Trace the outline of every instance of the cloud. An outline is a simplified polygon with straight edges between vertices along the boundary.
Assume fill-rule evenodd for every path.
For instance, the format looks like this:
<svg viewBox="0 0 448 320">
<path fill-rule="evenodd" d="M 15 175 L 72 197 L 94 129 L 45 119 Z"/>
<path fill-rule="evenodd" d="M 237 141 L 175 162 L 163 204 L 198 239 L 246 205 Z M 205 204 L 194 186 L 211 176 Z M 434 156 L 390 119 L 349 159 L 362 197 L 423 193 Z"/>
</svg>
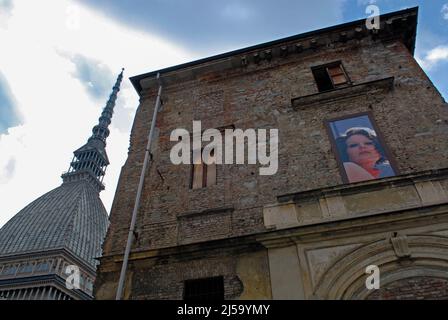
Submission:
<svg viewBox="0 0 448 320">
<path fill-rule="evenodd" d="M 448 3 L 447 3 L 445 4 L 444 4 L 441 10 L 442 15 L 445 20 L 448 20 Z"/>
<path fill-rule="evenodd" d="M 247 0 L 243 1 L 231 0 L 221 1 L 199 0 L 184 0 L 180 1 L 170 0 L 157 1 L 135 0 L 131 1 L 111 0 L 77 0 L 130 26 L 155 33 L 181 44 L 185 47 L 205 55 L 256 44 L 336 24 L 342 21 L 344 0 L 321 0 L 317 1 L 299 0 L 279 0 L 275 1 L 267 0 Z"/>
<path fill-rule="evenodd" d="M 8 28 L 0 28 L 1 49 L 0 54 L 1 71 L 10 86 L 8 92 L 13 92 L 18 109 L 23 116 L 22 124 L 9 128 L 7 132 L 0 134 L 0 227 L 22 208 L 38 197 L 61 184 L 60 175 L 67 170 L 74 150 L 83 145 L 91 134 L 92 127 L 96 124 L 117 76 L 122 67 L 126 67 L 125 74 L 110 128 L 111 133 L 107 141 L 107 151 L 111 162 L 104 180 L 107 189 L 100 194 L 106 209 L 110 209 L 121 167 L 126 159 L 133 116 L 139 100 L 127 77 L 192 60 L 195 56 L 180 46 L 145 32 L 132 30 L 69 0 L 44 0 L 40 1 L 14 0 L 14 8 L 8 22 Z M 92 97 L 106 94 L 104 101 Z M 91 82 L 90 90 L 87 86 Z"/>
<path fill-rule="evenodd" d="M 438 46 L 428 51 L 424 56 L 425 57 L 417 57 L 417 59 L 420 64 L 424 69 L 429 70 L 433 69 L 435 67 L 440 63 L 448 61 L 448 45 L 441 45 L 443 46 Z"/>
<path fill-rule="evenodd" d="M 12 13 L 14 7 L 13 2 L 12 0 L 0 0 L 0 26 L 1 28 L 5 28 L 7 27 L 7 23 Z"/>
<path fill-rule="evenodd" d="M 3 10 L 8 10 L 12 9 L 13 3 L 12 5 L 12 0 L 0 0 L 0 8 Z"/>
<path fill-rule="evenodd" d="M 21 121 L 15 97 L 14 96 L 6 79 L 0 71 L 0 133 L 6 133 L 9 128 L 18 125 Z"/>
<path fill-rule="evenodd" d="M 11 0 L 0 0 L 0 12 L 7 12 L 9 15 L 13 9 L 13 1 Z"/>
<path fill-rule="evenodd" d="M 69 55 L 61 53 L 61 55 L 67 57 L 75 66 L 75 71 L 71 74 L 80 81 L 91 97 L 97 99 L 106 97 L 111 90 L 111 83 L 114 83 L 114 74 L 110 68 L 99 60 L 90 58 L 80 54 Z"/>
<path fill-rule="evenodd" d="M 13 176 L 15 171 L 16 165 L 16 160 L 14 157 L 10 157 L 4 165 L 0 166 L 2 169 L 0 172 L 0 183 L 5 183 L 9 181 Z"/>
</svg>

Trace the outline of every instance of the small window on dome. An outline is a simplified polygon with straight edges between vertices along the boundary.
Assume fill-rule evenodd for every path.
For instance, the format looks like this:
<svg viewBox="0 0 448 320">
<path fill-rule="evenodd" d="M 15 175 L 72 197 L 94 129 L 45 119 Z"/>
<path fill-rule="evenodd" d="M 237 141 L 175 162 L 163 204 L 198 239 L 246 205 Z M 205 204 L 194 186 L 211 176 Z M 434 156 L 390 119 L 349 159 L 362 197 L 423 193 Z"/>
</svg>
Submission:
<svg viewBox="0 0 448 320">
<path fill-rule="evenodd" d="M 31 273 L 33 269 L 33 265 L 31 264 L 26 264 L 22 265 L 19 269 L 18 273 L 22 274 L 25 273 Z"/>
<path fill-rule="evenodd" d="M 10 275 L 14 275 L 17 269 L 17 267 L 15 266 L 8 266 L 4 268 L 1 275 L 4 276 Z"/>
<path fill-rule="evenodd" d="M 38 272 L 45 272 L 49 271 L 50 267 L 49 263 L 47 262 L 40 262 L 36 267 L 35 271 Z"/>
</svg>

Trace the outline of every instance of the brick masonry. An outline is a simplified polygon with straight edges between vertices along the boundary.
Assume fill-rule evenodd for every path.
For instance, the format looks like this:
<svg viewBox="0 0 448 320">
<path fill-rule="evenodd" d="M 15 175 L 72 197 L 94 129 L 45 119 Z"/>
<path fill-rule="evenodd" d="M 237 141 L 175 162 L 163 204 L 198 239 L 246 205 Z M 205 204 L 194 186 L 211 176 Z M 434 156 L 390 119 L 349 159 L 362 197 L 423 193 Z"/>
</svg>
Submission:
<svg viewBox="0 0 448 320">
<path fill-rule="evenodd" d="M 339 185 L 343 183 L 325 126 L 325 121 L 362 112 L 370 112 L 402 174 L 448 167 L 448 106 L 402 42 L 398 40 L 378 41 L 366 37 L 360 40 L 331 44 L 324 48 L 289 55 L 283 58 L 206 74 L 199 74 L 193 79 L 165 86 L 163 96 L 164 106 L 157 119 L 157 130 L 153 149 L 154 161 L 146 175 L 137 225 L 138 238 L 133 250 L 143 252 L 182 245 L 253 235 L 267 231 L 263 222 L 263 206 L 275 202 L 278 195 Z M 175 143 L 169 141 L 171 131 L 177 128 L 184 128 L 192 132 L 192 120 L 201 120 L 203 129 L 231 125 L 244 130 L 250 128 L 279 128 L 279 170 L 275 176 L 259 176 L 258 165 L 220 165 L 217 170 L 217 185 L 202 189 L 190 190 L 191 167 L 186 165 L 172 166 L 169 156 L 171 148 Z M 108 256 L 120 255 L 124 250 L 155 100 L 156 88 L 152 87 L 142 93 L 131 134 L 128 158 L 122 169 L 110 217 L 111 223 L 104 245 L 104 252 L 97 289 L 106 286 L 107 268 L 113 268 L 117 282 L 117 267 L 108 267 Z M 231 255 L 222 257 L 220 261 L 204 258 L 212 254 L 205 250 L 203 258 L 187 262 L 161 263 L 152 267 L 150 272 L 137 269 L 133 272 L 132 298 L 181 298 L 181 283 L 187 277 L 175 270 L 200 268 L 207 275 L 219 273 L 220 268 L 233 289 L 226 291 L 226 297 L 236 297 L 242 289 L 231 270 L 223 267 L 238 263 L 238 258 Z M 291 99 L 318 93 L 310 67 L 341 60 L 353 84 L 358 84 L 394 76 L 393 89 L 374 93 L 367 91 L 359 96 L 322 103 L 298 110 L 292 107 Z M 233 208 L 228 210 L 195 216 L 183 215 L 189 212 L 204 212 L 219 208 Z M 155 283 L 155 287 L 149 291 L 150 283 Z"/>
<path fill-rule="evenodd" d="M 385 287 L 377 290 L 368 297 L 369 300 L 414 300 L 433 299 L 448 300 L 448 280 L 428 277 L 414 277 L 397 281 Z"/>
<path fill-rule="evenodd" d="M 159 115 L 157 126 L 159 131 L 154 152 L 155 160 L 147 176 L 138 223 L 139 227 L 151 228 L 151 223 L 160 226 L 161 232 L 142 233 L 141 240 L 145 247 L 150 249 L 149 243 L 163 243 L 167 246 L 178 244 L 178 232 L 163 232 L 168 228 L 177 229 L 177 216 L 187 211 L 211 209 L 228 205 L 236 207 L 232 217 L 232 225 L 223 236 L 235 236 L 264 230 L 260 212 L 263 205 L 275 201 L 276 195 L 325 187 L 342 183 L 335 158 L 324 125 L 324 120 L 364 112 L 371 112 L 402 173 L 446 167 L 448 152 L 446 136 L 448 113 L 441 97 L 429 80 L 401 43 L 370 43 L 367 47 L 337 48 L 279 66 L 269 66 L 234 71 L 233 75 L 224 75 L 218 80 L 201 79 L 183 86 L 165 89 L 163 110 Z M 238 128 L 279 128 L 279 170 L 276 176 L 259 176 L 257 165 L 223 165 L 218 168 L 217 185 L 204 189 L 190 190 L 191 170 L 190 166 L 175 166 L 170 163 L 169 152 L 174 143 L 169 141 L 170 132 L 176 128 L 185 128 L 192 131 L 192 120 L 202 120 L 203 128 L 215 128 L 231 124 Z M 315 93 L 316 89 L 310 66 L 321 64 L 341 59 L 354 84 L 394 75 L 396 83 L 393 91 L 379 96 L 366 96 L 297 112 L 291 108 L 291 98 Z M 113 237 L 107 237 L 105 252 L 119 252 L 123 250 L 137 185 L 154 101 L 154 97 L 150 96 L 143 101 L 137 112 L 131 138 L 129 157 L 123 169 L 111 215 Z M 206 92 L 210 92 L 204 112 L 197 116 L 202 103 L 196 103 Z M 225 116 L 218 113 L 223 107 L 226 111 Z M 216 88 L 224 88 L 220 93 L 216 95 Z"/>
</svg>

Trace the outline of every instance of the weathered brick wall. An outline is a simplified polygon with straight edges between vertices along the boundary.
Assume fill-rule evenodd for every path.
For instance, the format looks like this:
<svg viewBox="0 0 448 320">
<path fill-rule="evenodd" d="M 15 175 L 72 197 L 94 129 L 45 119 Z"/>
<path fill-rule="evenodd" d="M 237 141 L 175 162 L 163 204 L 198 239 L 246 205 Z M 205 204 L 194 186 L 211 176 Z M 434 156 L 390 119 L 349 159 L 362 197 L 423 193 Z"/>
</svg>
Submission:
<svg viewBox="0 0 448 320">
<path fill-rule="evenodd" d="M 267 254 L 265 249 L 259 246 L 241 250 L 237 248 L 206 249 L 199 246 L 192 251 L 179 250 L 176 254 L 164 256 L 143 258 L 138 260 L 131 261 L 129 265 L 127 281 L 124 295 L 126 299 L 140 300 L 145 299 L 183 299 L 184 286 L 185 280 L 208 278 L 222 276 L 224 281 L 224 299 L 271 299 L 271 293 Z M 100 274 L 96 282 L 94 294 L 97 300 L 115 299 L 116 285 L 118 281 L 119 272 L 104 269 L 104 263 L 100 268 Z"/>
<path fill-rule="evenodd" d="M 275 202 L 277 195 L 341 184 L 342 181 L 324 124 L 325 120 L 370 111 L 402 173 L 448 167 L 448 109 L 440 95 L 400 41 L 379 42 L 366 39 L 314 52 L 310 52 L 217 73 L 202 75 L 193 80 L 164 87 L 164 107 L 157 120 L 157 134 L 153 151 L 155 158 L 146 178 L 138 220 L 138 250 L 174 246 L 178 244 L 244 235 L 263 231 L 262 205 Z M 202 120 L 203 129 L 233 125 L 237 128 L 279 128 L 279 170 L 275 176 L 259 176 L 257 165 L 220 165 L 217 171 L 217 185 L 197 190 L 190 190 L 191 168 L 185 165 L 175 166 L 170 163 L 169 154 L 174 142 L 169 141 L 170 132 L 176 128 L 185 128 L 192 132 L 192 120 Z M 133 126 L 129 157 L 122 171 L 111 215 L 111 225 L 105 245 L 105 254 L 118 253 L 124 248 L 135 196 L 155 99 L 156 88 L 144 93 Z M 298 110 L 292 108 L 290 99 L 316 93 L 317 89 L 310 67 L 332 62 L 340 59 L 354 84 L 394 76 L 395 81 L 393 90 L 381 93 L 364 95 Z M 199 218 L 178 218 L 186 212 L 196 212 L 221 207 L 233 207 L 232 211 L 222 215 L 221 220 L 217 213 Z"/>
<path fill-rule="evenodd" d="M 141 299 L 183 299 L 184 285 L 185 280 L 193 279 L 208 278 L 218 276 L 223 276 L 225 290 L 224 295 L 226 299 L 234 299 L 240 296 L 243 291 L 243 287 L 242 283 L 236 275 L 234 269 L 234 258 L 226 258 L 222 259 L 212 258 L 205 260 L 195 260 L 181 263 L 170 261 L 160 261 L 156 264 L 150 267 L 134 269 L 132 280 L 132 293 L 129 298 L 134 300 Z"/>
<path fill-rule="evenodd" d="M 308 48 L 298 53 L 294 42 L 288 43 L 294 52 L 255 63 L 251 60 L 247 66 L 234 66 L 241 56 L 232 60 L 233 67 L 205 73 L 195 66 L 194 71 L 182 70 L 171 72 L 171 80 L 165 79 L 163 91 L 163 107 L 158 116 L 152 150 L 154 160 L 146 174 L 137 223 L 137 234 L 126 280 L 125 299 L 181 299 L 185 280 L 219 276 L 224 277 L 226 299 L 271 299 L 283 283 L 271 279 L 277 263 L 282 277 L 285 260 L 275 258 L 275 247 L 290 244 L 292 238 L 286 235 L 284 240 L 268 239 L 264 248 L 260 243 L 263 236 L 276 237 L 279 230 L 264 235 L 263 206 L 277 202 L 277 196 L 343 184 L 324 121 L 367 112 L 372 116 L 401 174 L 448 167 L 448 106 L 402 42 L 396 38 L 402 36 L 412 41 L 412 36 L 397 33 L 377 41 L 366 35 L 346 41 L 340 40 L 340 30 L 330 34 L 319 34 L 317 46 L 313 48 L 309 39 L 301 39 Z M 201 189 L 190 190 L 191 169 L 189 165 L 174 166 L 169 159 L 170 151 L 175 143 L 168 140 L 173 129 L 182 128 L 192 131 L 192 120 L 201 120 L 203 129 L 233 126 L 239 129 L 279 129 L 279 169 L 275 176 L 259 176 L 259 165 L 217 165 L 217 185 Z M 142 91 L 131 134 L 128 158 L 122 169 L 111 213 L 111 223 L 104 245 L 104 252 L 95 286 L 96 299 L 114 299 L 121 264 L 119 259 L 124 251 L 157 92 L 155 85 Z M 419 277 L 393 283 L 371 295 L 369 299 L 439 298 L 446 297 L 447 281 L 434 278 Z M 349 89 L 319 95 L 311 67 L 341 60 L 353 85 L 394 77 L 393 88 L 373 84 L 365 85 L 362 92 Z M 309 236 L 320 244 L 326 240 L 331 248 L 335 246 L 330 233 Z M 369 190 L 359 194 L 356 210 L 367 204 Z M 403 207 L 399 196 L 397 202 L 381 199 L 390 209 Z M 319 102 L 312 104 L 302 104 L 306 96 L 315 95 Z M 305 271 L 300 277 L 309 278 L 311 273 Z M 292 100 L 302 101 L 300 106 L 293 105 Z M 366 226 L 365 232 L 372 232 L 372 226 Z M 249 58 L 254 52 L 244 52 Z"/>
<path fill-rule="evenodd" d="M 401 280 L 394 282 L 383 288 L 381 288 L 368 296 L 368 300 L 418 300 L 427 299 L 448 300 L 448 280 L 446 279 L 426 277 L 415 277 Z"/>
</svg>

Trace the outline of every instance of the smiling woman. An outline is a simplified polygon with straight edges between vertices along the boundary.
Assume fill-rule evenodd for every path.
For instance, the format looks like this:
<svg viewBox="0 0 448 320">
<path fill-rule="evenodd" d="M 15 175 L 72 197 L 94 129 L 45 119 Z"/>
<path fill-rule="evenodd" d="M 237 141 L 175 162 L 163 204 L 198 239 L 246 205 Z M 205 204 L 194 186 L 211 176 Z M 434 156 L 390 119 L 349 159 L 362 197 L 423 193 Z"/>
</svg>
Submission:
<svg viewBox="0 0 448 320">
<path fill-rule="evenodd" d="M 333 145 L 338 159 L 344 182 L 348 183 L 352 183 L 395 176 L 397 171 L 393 168 L 383 143 L 381 142 L 372 122 L 367 114 L 361 115 L 328 122 L 333 140 Z"/>
</svg>

